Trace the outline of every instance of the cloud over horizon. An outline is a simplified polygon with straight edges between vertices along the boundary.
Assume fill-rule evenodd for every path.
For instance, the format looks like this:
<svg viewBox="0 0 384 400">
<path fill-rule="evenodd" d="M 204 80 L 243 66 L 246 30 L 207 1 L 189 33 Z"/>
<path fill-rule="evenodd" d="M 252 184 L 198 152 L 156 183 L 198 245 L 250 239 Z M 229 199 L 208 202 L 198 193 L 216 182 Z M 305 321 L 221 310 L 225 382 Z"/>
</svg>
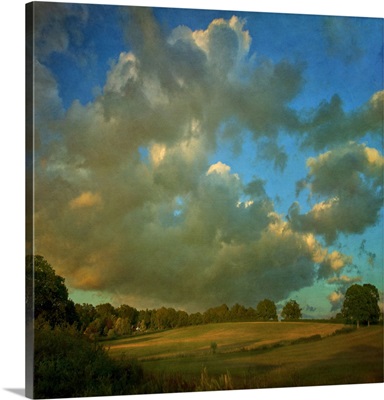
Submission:
<svg viewBox="0 0 384 400">
<path fill-rule="evenodd" d="M 135 302 L 141 306 L 172 305 L 190 310 L 199 310 L 222 303 L 252 305 L 267 297 L 279 302 L 322 279 L 336 285 L 353 261 L 351 256 L 331 247 L 341 234 L 360 234 L 379 223 L 382 206 L 382 180 L 383 158 L 379 150 L 357 141 L 369 134 L 377 135 L 383 92 L 372 94 L 371 100 L 354 113 L 344 113 L 338 96 L 320 104 L 310 116 L 290 104 L 303 89 L 305 64 L 286 60 L 273 61 L 251 51 L 252 38 L 245 19 L 236 16 L 215 19 L 203 30 L 180 26 L 168 32 L 160 26 L 150 9 L 131 7 L 122 9 L 121 20 L 126 46 L 110 65 L 103 88 L 93 100 L 85 104 L 75 99 L 65 111 L 55 77 L 44 63 L 50 52 L 65 51 L 78 30 L 67 31 L 64 13 L 60 18 L 60 35 L 56 32 L 56 39 L 39 44 L 36 85 L 37 138 L 35 174 L 36 193 L 35 218 L 36 251 L 45 256 L 72 289 L 103 291 L 110 296 Z M 288 220 L 279 213 L 261 169 L 254 162 L 246 167 L 252 172 L 251 180 L 216 153 L 221 143 L 233 147 L 240 140 L 248 140 L 256 161 L 258 152 L 279 173 L 283 173 L 293 156 L 280 142 L 282 134 L 315 153 L 301 164 L 302 178 L 297 185 L 299 194 L 307 191 L 316 202 L 310 208 L 299 199 L 290 207 Z M 82 8 L 79 20 L 85 26 L 90 16 Z M 334 293 L 328 300 L 339 305 L 340 295 Z M 48 19 L 40 14 L 41 32 Z M 290 189 L 294 194 L 296 187 L 294 182 Z"/>
</svg>

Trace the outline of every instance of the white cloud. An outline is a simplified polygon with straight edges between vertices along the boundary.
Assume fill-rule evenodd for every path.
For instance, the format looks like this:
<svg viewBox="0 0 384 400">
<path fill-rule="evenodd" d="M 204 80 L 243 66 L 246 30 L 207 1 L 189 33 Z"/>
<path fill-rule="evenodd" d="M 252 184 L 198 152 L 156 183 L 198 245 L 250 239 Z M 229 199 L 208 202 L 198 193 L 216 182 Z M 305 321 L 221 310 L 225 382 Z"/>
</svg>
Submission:
<svg viewBox="0 0 384 400">
<path fill-rule="evenodd" d="M 208 175 L 213 173 L 222 174 L 228 174 L 230 171 L 230 167 L 227 165 L 219 161 L 219 162 L 210 166 L 206 174 Z"/>
</svg>

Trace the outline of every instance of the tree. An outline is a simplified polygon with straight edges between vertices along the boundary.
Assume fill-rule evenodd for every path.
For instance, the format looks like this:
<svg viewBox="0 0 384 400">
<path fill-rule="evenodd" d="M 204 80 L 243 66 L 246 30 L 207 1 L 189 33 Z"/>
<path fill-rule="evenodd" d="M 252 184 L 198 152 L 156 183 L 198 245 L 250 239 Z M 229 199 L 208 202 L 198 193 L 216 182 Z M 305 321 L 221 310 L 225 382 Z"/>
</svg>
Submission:
<svg viewBox="0 0 384 400">
<path fill-rule="evenodd" d="M 131 333 L 131 326 L 132 326 L 129 319 L 127 318 L 118 317 L 115 323 L 114 330 L 116 335 L 120 336 L 125 335 L 127 335 Z"/>
<path fill-rule="evenodd" d="M 125 304 L 121 304 L 116 310 L 117 314 L 117 316 L 128 320 L 131 326 L 132 325 L 136 325 L 138 321 L 138 319 L 139 313 L 137 309 Z"/>
<path fill-rule="evenodd" d="M 203 316 L 200 312 L 196 312 L 189 315 L 188 322 L 189 320 L 189 325 L 199 325 L 203 324 Z"/>
<path fill-rule="evenodd" d="M 302 310 L 299 305 L 295 300 L 289 300 L 285 305 L 282 310 L 282 311 L 281 315 L 284 320 L 297 320 L 301 318 L 302 314 L 301 315 L 301 310 Z"/>
<path fill-rule="evenodd" d="M 54 328 L 56 325 L 71 324 L 78 321 L 78 317 L 76 312 L 75 305 L 68 297 L 68 291 L 65 285 L 65 279 L 55 273 L 55 271 L 47 261 L 42 256 L 36 255 L 37 256 L 30 255 L 26 257 L 26 269 L 27 291 L 26 297 L 27 309 L 33 308 L 34 319 L 42 319 L 48 322 Z"/>
<path fill-rule="evenodd" d="M 229 317 L 231 321 L 240 321 L 245 319 L 247 315 L 247 310 L 244 306 L 237 303 L 231 307 L 231 308 L 229 312 Z"/>
<path fill-rule="evenodd" d="M 371 284 L 365 284 L 363 285 L 355 284 L 350 286 L 346 292 L 342 309 L 342 313 L 345 319 L 350 322 L 356 322 L 357 327 L 359 327 L 361 322 L 366 324 L 375 323 L 379 320 L 380 310 L 378 305 L 379 295 L 377 288 Z"/>
<path fill-rule="evenodd" d="M 116 311 L 114 307 L 109 303 L 104 303 L 96 306 L 96 310 L 98 318 L 101 322 L 102 326 L 102 330 L 101 334 L 107 336 L 109 331 L 109 330 L 113 329 L 115 323 L 117 318 L 116 315 Z"/>
<path fill-rule="evenodd" d="M 277 314 L 276 307 L 275 303 L 271 300 L 267 299 L 264 299 L 258 303 L 256 310 L 257 318 L 258 319 L 266 321 L 271 320 L 277 320 Z"/>
<path fill-rule="evenodd" d="M 222 304 L 221 306 L 210 308 L 204 312 L 203 317 L 203 322 L 206 323 L 213 323 L 224 322 L 228 320 L 230 314 L 229 313 L 229 309 L 227 305 L 226 304 Z"/>
<path fill-rule="evenodd" d="M 95 308 L 92 304 L 84 303 L 82 305 L 78 304 L 75 305 L 77 314 L 78 314 L 79 318 L 79 328 L 81 332 L 84 332 L 89 325 L 97 318 L 97 312 Z"/>
</svg>

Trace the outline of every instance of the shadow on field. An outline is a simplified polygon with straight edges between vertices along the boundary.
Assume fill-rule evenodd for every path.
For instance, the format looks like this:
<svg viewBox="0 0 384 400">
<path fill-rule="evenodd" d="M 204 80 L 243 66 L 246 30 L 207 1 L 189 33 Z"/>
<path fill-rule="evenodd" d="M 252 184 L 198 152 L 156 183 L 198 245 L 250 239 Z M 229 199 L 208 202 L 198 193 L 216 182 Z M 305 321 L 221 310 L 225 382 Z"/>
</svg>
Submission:
<svg viewBox="0 0 384 400">
<path fill-rule="evenodd" d="M 142 343 L 151 341 L 155 339 L 154 337 L 143 336 L 133 339 L 129 339 L 125 341 L 123 343 L 128 345 Z"/>
<path fill-rule="evenodd" d="M 315 360 L 306 370 L 302 370 L 300 374 L 301 377 L 300 382 L 301 385 L 326 385 L 349 384 L 379 383 L 384 381 L 383 351 L 377 347 L 368 345 L 362 345 L 352 346 L 348 352 L 342 351 L 324 360 Z"/>
</svg>

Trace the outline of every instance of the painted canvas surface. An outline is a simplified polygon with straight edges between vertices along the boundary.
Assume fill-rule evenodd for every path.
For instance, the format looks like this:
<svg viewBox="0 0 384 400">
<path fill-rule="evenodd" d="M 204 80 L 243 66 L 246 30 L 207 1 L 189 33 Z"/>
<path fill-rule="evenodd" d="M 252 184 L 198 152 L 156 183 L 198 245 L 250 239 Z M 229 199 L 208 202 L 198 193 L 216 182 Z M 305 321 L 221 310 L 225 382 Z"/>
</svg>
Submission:
<svg viewBox="0 0 384 400">
<path fill-rule="evenodd" d="M 26 211 L 26 395 L 32 398 L 62 398 L 375 383 L 383 383 L 383 19 L 256 12 L 65 3 L 37 2 L 26 4 L 26 135 L 27 206 Z"/>
</svg>

